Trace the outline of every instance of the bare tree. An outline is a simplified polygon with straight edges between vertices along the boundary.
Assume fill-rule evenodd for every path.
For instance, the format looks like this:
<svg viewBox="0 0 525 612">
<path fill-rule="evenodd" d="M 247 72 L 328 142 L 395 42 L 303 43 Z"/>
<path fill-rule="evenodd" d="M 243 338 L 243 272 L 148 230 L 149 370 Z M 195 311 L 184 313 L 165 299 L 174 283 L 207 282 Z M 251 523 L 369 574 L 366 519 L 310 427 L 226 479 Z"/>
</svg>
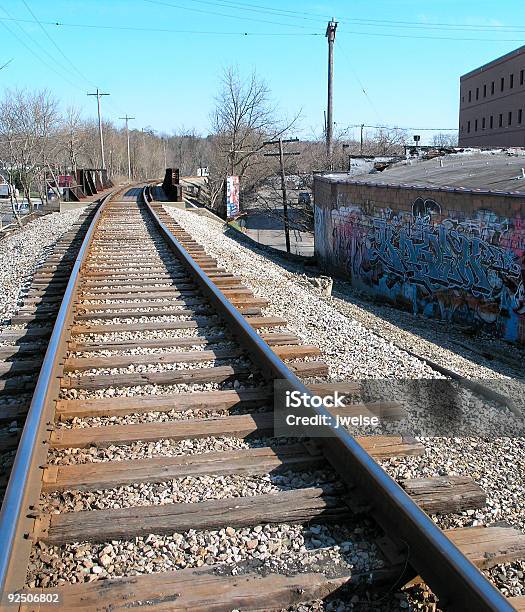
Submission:
<svg viewBox="0 0 525 612">
<path fill-rule="evenodd" d="M 241 180 L 241 190 L 245 192 L 255 188 L 258 182 L 272 173 L 268 165 L 268 161 L 258 154 L 263 150 L 265 140 L 278 138 L 290 130 L 297 120 L 299 115 L 288 121 L 279 118 L 275 105 L 271 102 L 269 89 L 264 80 L 259 78 L 254 71 L 246 80 L 240 74 L 238 69 L 230 67 L 224 71 L 221 88 L 216 98 L 216 107 L 212 115 L 213 137 L 210 142 L 210 191 L 213 205 L 221 192 L 223 180 L 227 174 L 238 175 Z"/>
<path fill-rule="evenodd" d="M 454 132 L 455 133 L 437 133 L 433 135 L 431 142 L 432 145 L 438 147 L 458 147 L 458 134 Z"/>
<path fill-rule="evenodd" d="M 15 184 L 15 176 L 19 182 L 30 207 L 32 206 L 31 191 L 37 178 L 36 186 L 42 200 L 45 196 L 45 176 L 47 163 L 46 156 L 50 150 L 51 140 L 55 135 L 58 127 L 58 119 L 57 102 L 47 90 L 28 92 L 24 90 L 7 90 L 0 102 L 0 131 L 9 164 L 9 176 L 11 184 Z M 15 207 L 11 196 L 13 212 L 15 212 Z"/>
</svg>

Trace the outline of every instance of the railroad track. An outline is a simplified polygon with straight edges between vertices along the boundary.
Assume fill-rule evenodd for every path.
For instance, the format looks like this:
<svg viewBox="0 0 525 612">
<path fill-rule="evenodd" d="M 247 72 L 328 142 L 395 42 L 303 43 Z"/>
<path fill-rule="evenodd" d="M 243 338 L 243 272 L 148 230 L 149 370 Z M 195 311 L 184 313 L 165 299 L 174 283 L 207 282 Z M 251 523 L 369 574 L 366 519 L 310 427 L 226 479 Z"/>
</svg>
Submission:
<svg viewBox="0 0 525 612">
<path fill-rule="evenodd" d="M 59 309 L 62 295 L 66 286 L 74 263 L 83 240 L 83 235 L 90 224 L 98 204 L 91 204 L 69 230 L 60 237 L 33 275 L 29 284 L 22 292 L 21 305 L 16 316 L 10 320 L 10 325 L 4 327 L 0 335 L 0 427 L 0 453 L 3 470 L 0 476 L 0 504 L 6 487 L 12 456 L 16 450 L 27 412 L 52 330 L 54 321 Z"/>
<path fill-rule="evenodd" d="M 525 538 L 514 529 L 498 526 L 440 530 L 426 513 L 448 513 L 477 507 L 485 502 L 483 492 L 468 478 L 451 477 L 407 480 L 399 487 L 374 460 L 425 451 L 418 441 L 404 436 L 351 436 L 343 429 L 324 428 L 325 437 L 309 440 L 273 438 L 273 381 L 282 380 L 300 393 L 326 395 L 339 391 L 355 398 L 340 411 L 348 416 L 368 411 L 393 419 L 401 408 L 394 402 L 363 406 L 358 402 L 359 384 L 327 381 L 328 370 L 316 347 L 302 345 L 297 337 L 286 332 L 286 321 L 264 314 L 266 304 L 206 254 L 205 248 L 183 230 L 149 196 L 147 187 L 108 199 L 95 214 L 73 266 L 38 379 L 0 517 L 0 584 L 4 592 L 3 605 L 32 600 L 26 609 L 38 609 L 57 596 L 61 609 L 113 610 L 141 606 L 161 610 L 281 609 L 292 604 L 348 593 L 348 598 L 373 589 L 388 589 L 423 580 L 438 596 L 444 610 L 510 610 L 524 602 L 506 600 L 478 570 L 525 556 Z M 371 564 L 335 562 L 318 536 L 327 525 L 344 540 L 364 524 L 375 538 Z M 327 571 L 295 559 L 294 537 L 300 537 L 319 553 Z M 228 540 L 246 542 L 245 548 L 233 547 L 233 559 L 220 552 Z M 194 502 L 191 493 L 197 482 L 209 491 Z M 205 548 L 202 533 L 213 533 L 219 544 Z M 311 415 L 329 416 L 325 408 L 311 408 Z M 217 495 L 216 480 L 231 492 Z M 247 480 L 238 492 L 230 487 L 241 479 Z M 134 551 L 134 562 L 126 565 L 126 551 Z M 295 525 L 308 525 L 307 531 L 295 531 Z M 81 570 L 73 559 L 84 560 Z"/>
</svg>

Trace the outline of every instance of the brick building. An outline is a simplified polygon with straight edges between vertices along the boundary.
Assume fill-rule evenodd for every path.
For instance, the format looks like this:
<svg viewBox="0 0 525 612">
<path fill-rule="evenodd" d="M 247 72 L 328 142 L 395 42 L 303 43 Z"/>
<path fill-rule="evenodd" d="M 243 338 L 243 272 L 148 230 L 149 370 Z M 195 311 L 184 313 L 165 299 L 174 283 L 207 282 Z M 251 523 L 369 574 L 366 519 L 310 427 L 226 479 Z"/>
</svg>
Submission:
<svg viewBox="0 0 525 612">
<path fill-rule="evenodd" d="M 377 174 L 350 177 L 342 173 L 314 176 L 315 252 L 320 264 L 327 270 L 350 280 L 353 286 L 414 313 L 443 320 L 456 321 L 521 344 L 525 344 L 525 178 L 521 178 L 525 155 L 513 156 L 487 153 L 471 155 L 458 154 L 410 165 L 401 165 Z"/>
<path fill-rule="evenodd" d="M 469 147 L 525 147 L 525 45 L 462 76 L 460 82 L 459 145 Z"/>
</svg>

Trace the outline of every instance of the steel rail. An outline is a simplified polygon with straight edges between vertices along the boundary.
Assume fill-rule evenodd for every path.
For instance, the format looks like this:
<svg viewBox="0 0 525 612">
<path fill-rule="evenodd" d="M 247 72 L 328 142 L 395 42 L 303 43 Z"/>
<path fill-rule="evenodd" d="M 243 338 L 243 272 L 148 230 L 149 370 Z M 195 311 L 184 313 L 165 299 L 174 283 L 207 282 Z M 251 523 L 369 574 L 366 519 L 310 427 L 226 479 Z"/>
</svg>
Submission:
<svg viewBox="0 0 525 612">
<path fill-rule="evenodd" d="M 323 448 L 324 455 L 346 483 L 362 491 L 371 506 L 371 512 L 387 535 L 394 530 L 393 537 L 406 543 L 408 562 L 416 570 L 439 597 L 441 607 L 464 612 L 468 610 L 502 612 L 515 610 L 500 592 L 453 543 L 431 519 L 355 440 L 350 433 L 340 428 L 324 425 L 326 437 L 319 437 L 318 442 Z M 150 204 L 149 188 L 145 187 L 141 193 L 144 202 L 172 250 L 222 316 L 224 321 L 269 379 L 285 380 L 290 388 L 311 396 L 310 391 L 271 349 L 250 325 L 243 316 L 221 292 L 159 217 Z M 311 408 L 310 412 L 330 422 L 330 414 L 324 407 Z"/>
<path fill-rule="evenodd" d="M 103 197 L 86 233 L 72 269 L 53 328 L 26 419 L 7 487 L 0 516 L 0 607 L 2 603 L 2 595 L 6 592 L 14 592 L 24 586 L 31 547 L 30 533 L 35 516 L 30 513 L 37 508 L 41 489 L 42 471 L 40 467 L 45 461 L 49 433 L 53 418 L 52 412 L 59 388 L 62 365 L 60 361 L 69 335 L 73 312 L 72 308 L 78 289 L 82 264 L 91 244 L 98 221 L 109 200 L 115 194 L 113 192 Z"/>
</svg>

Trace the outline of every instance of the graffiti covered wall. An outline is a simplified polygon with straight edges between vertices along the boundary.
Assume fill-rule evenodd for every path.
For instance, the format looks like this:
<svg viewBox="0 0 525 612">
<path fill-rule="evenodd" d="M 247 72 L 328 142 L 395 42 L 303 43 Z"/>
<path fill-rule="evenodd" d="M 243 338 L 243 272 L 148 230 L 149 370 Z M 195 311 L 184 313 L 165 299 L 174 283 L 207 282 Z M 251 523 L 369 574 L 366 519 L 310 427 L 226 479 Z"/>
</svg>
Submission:
<svg viewBox="0 0 525 612">
<path fill-rule="evenodd" d="M 317 255 L 324 267 L 350 278 L 355 287 L 375 294 L 419 314 L 478 326 L 505 339 L 525 344 L 525 199 L 507 196 L 482 196 L 476 193 L 429 189 L 423 190 L 364 185 L 356 182 L 330 182 L 328 177 L 316 177 L 315 194 L 315 247 Z"/>
</svg>

